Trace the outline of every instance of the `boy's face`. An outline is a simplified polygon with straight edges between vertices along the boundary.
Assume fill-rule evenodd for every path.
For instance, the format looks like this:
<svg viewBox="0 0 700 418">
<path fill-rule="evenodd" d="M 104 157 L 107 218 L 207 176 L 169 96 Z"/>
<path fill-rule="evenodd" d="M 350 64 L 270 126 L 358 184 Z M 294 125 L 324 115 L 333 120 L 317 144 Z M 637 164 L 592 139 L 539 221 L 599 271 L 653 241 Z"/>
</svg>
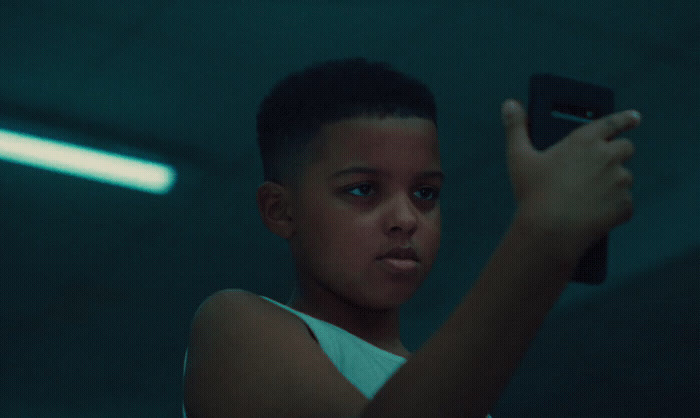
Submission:
<svg viewBox="0 0 700 418">
<path fill-rule="evenodd" d="M 303 286 L 318 286 L 356 304 L 378 309 L 396 307 L 409 299 L 425 278 L 437 256 L 441 232 L 441 217 L 438 196 L 443 181 L 436 128 L 433 122 L 424 118 L 358 117 L 327 125 L 321 130 L 317 143 L 321 143 L 317 156 L 305 169 L 299 187 L 292 193 L 290 213 L 295 228 L 289 239 Z M 411 255 L 405 252 L 386 258 L 386 254 L 399 247 L 411 247 L 417 260 L 410 261 Z"/>
</svg>

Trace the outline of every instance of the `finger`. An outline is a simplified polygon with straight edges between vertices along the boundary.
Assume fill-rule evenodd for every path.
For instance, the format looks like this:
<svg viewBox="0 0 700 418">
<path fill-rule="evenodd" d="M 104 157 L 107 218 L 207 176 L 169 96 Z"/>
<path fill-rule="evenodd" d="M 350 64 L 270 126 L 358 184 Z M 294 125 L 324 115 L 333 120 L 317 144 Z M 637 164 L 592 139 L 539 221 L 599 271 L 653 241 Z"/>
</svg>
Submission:
<svg viewBox="0 0 700 418">
<path fill-rule="evenodd" d="M 639 112 L 635 110 L 629 110 L 612 114 L 585 125 L 582 129 L 588 131 L 594 138 L 603 138 L 607 140 L 614 138 L 622 132 L 635 128 L 641 123 L 641 116 Z"/>
<path fill-rule="evenodd" d="M 629 139 L 625 138 L 619 138 L 609 143 L 611 153 L 614 157 L 614 161 L 622 163 L 630 159 L 634 155 L 635 151 L 635 146 Z"/>
<path fill-rule="evenodd" d="M 618 183 L 621 187 L 628 188 L 628 189 L 632 187 L 634 183 L 634 177 L 628 169 L 624 167 L 620 166 L 620 171 Z"/>
<path fill-rule="evenodd" d="M 524 110 L 516 100 L 510 99 L 504 102 L 501 108 L 502 118 L 505 130 L 508 150 L 509 154 L 528 152 L 533 150 L 529 137 L 527 129 L 527 116 Z"/>
<path fill-rule="evenodd" d="M 625 223 L 631 219 L 634 213 L 634 202 L 631 194 L 629 191 L 625 191 L 619 201 L 618 206 L 618 210 L 619 216 L 617 222 L 617 224 Z"/>
</svg>

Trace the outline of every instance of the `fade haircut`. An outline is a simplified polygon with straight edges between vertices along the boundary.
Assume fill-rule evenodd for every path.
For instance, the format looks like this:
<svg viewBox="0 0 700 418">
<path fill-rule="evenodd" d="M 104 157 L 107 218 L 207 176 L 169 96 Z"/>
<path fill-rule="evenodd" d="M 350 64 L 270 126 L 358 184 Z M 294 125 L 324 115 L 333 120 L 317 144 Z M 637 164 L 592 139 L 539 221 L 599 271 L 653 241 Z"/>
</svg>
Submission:
<svg viewBox="0 0 700 418">
<path fill-rule="evenodd" d="M 420 81 L 399 72 L 382 62 L 369 62 L 362 57 L 343 60 L 335 60 L 317 64 L 290 75 L 276 84 L 262 102 L 257 115 L 257 138 L 263 165 L 265 181 L 287 184 L 298 181 L 304 165 L 309 163 L 313 156 L 309 146 L 322 126 L 345 119 L 363 116 L 419 117 L 431 120 L 437 125 L 435 100 L 430 90 Z"/>
</svg>

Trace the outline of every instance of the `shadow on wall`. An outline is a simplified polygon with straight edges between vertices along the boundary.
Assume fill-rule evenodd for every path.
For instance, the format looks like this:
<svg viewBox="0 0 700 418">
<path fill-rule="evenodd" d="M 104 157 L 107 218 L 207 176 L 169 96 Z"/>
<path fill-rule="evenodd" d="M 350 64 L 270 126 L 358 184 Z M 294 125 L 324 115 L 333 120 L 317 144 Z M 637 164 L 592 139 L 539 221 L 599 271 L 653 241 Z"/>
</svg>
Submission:
<svg viewBox="0 0 700 418">
<path fill-rule="evenodd" d="M 650 271 L 620 279 L 619 284 L 580 302 L 555 308 L 542 328 L 517 374 L 504 394 L 493 415 L 517 416 L 695 416 L 700 409 L 700 263 L 700 246 L 669 260 Z"/>
</svg>

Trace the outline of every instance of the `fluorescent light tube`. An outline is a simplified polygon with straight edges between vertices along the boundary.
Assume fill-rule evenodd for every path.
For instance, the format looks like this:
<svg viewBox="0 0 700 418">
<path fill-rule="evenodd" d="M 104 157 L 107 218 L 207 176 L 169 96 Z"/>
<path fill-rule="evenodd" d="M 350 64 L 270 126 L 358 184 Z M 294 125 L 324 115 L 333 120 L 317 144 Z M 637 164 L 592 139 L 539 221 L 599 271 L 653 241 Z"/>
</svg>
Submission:
<svg viewBox="0 0 700 418">
<path fill-rule="evenodd" d="M 171 166 L 71 144 L 0 129 L 0 159 L 110 184 L 156 194 L 164 194 L 170 191 L 174 184 L 176 176 L 175 170 Z"/>
</svg>

